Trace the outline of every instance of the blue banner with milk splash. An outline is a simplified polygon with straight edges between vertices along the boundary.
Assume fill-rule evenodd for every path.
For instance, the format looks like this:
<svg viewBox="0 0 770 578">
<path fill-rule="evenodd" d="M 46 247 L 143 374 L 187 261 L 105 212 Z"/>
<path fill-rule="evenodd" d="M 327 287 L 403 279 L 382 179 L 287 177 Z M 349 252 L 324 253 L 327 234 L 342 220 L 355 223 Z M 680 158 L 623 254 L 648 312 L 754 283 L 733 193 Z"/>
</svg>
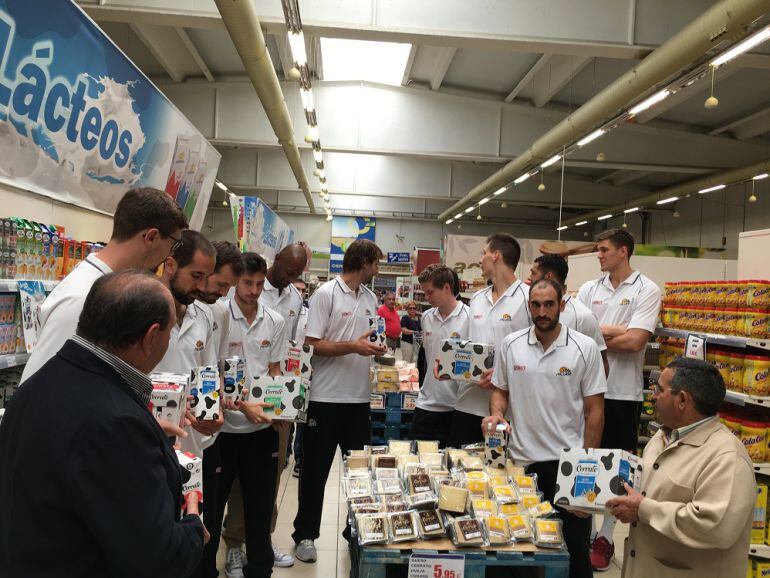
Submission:
<svg viewBox="0 0 770 578">
<path fill-rule="evenodd" d="M 183 207 L 194 228 L 200 228 L 221 157 L 205 138 L 114 44 L 72 0 L 0 0 L 0 181 L 66 202 L 111 213 L 124 192 L 132 187 L 149 186 L 165 190 Z"/>
</svg>

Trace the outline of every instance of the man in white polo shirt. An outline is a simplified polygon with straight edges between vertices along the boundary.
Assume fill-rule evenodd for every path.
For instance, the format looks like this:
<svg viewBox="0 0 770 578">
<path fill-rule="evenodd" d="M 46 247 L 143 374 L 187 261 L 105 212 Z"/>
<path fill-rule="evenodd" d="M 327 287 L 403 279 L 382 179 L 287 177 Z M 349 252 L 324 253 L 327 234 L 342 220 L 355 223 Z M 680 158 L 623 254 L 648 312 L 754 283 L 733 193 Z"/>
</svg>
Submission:
<svg viewBox="0 0 770 578">
<path fill-rule="evenodd" d="M 483 275 L 492 282 L 490 286 L 474 294 L 470 302 L 470 323 L 469 338 L 472 342 L 492 345 L 496 348 L 500 346 L 504 337 L 513 332 L 531 326 L 531 319 L 527 302 L 529 288 L 516 278 L 515 271 L 519 261 L 521 250 L 515 238 L 508 234 L 495 234 L 488 237 L 482 256 L 481 265 Z M 488 415 L 492 370 L 488 370 L 478 383 L 466 382 L 460 384 L 452 425 L 451 446 L 458 447 L 465 444 L 483 441 L 480 427 L 483 417 Z"/>
<path fill-rule="evenodd" d="M 559 322 L 560 311 L 564 308 L 561 285 L 551 280 L 542 280 L 532 286 L 529 298 L 529 306 L 534 323 L 533 327 L 515 332 L 506 337 L 496 352 L 492 382 L 495 388 L 491 395 L 489 413 L 482 426 L 491 430 L 501 423 L 508 425 L 510 432 L 509 448 L 515 461 L 526 465 L 527 473 L 537 473 L 538 487 L 547 500 L 553 501 L 560 453 L 563 448 L 580 447 L 599 447 L 604 418 L 604 397 L 607 387 L 598 346 L 591 338 L 569 328 Z M 570 553 L 570 578 L 590 578 L 592 574 L 589 553 L 591 526 L 590 518 L 558 510 L 563 523 L 564 538 Z M 512 423 L 507 424 L 504 418 L 510 407 Z"/>
<path fill-rule="evenodd" d="M 378 261 L 384 256 L 378 246 L 369 240 L 356 240 L 347 248 L 343 260 L 343 274 L 317 288 L 310 301 L 305 342 L 314 346 L 313 373 L 307 422 L 304 428 L 302 467 L 300 472 L 298 513 L 294 521 L 295 557 L 304 562 L 316 562 L 317 556 L 314 540 L 319 537 L 325 485 L 338 445 L 343 454 L 352 449 L 361 449 L 370 441 L 370 393 L 369 372 L 371 356 L 385 354 L 387 347 L 377 345 L 370 340 L 369 317 L 375 316 L 378 304 L 375 294 L 365 286 L 378 273 Z"/>
<path fill-rule="evenodd" d="M 561 285 L 564 297 L 565 305 L 560 315 L 560 322 L 568 327 L 592 338 L 597 344 L 601 352 L 605 375 L 609 372 L 606 350 L 606 345 L 597 318 L 583 303 L 566 293 L 566 280 L 569 270 L 567 260 L 559 254 L 547 254 L 536 258 L 530 270 L 530 286 L 543 279 L 551 279 Z"/>
<path fill-rule="evenodd" d="M 418 278 L 426 299 L 433 307 L 423 313 L 421 320 L 423 333 L 423 346 L 428 364 L 428 369 L 417 399 L 411 430 L 411 438 L 417 440 L 439 440 L 441 447 L 449 446 L 453 412 L 456 401 L 458 384 L 455 380 L 439 381 L 435 375 L 435 361 L 438 357 L 443 340 L 452 338 L 467 339 L 469 326 L 469 308 L 455 297 L 458 292 L 459 284 L 456 273 L 444 265 L 432 264 L 422 271 Z"/>
<path fill-rule="evenodd" d="M 73 336 L 87 295 L 94 282 L 104 274 L 129 269 L 155 270 L 173 250 L 180 240 L 181 231 L 187 228 L 188 224 L 183 212 L 173 199 L 163 191 L 150 188 L 131 189 L 123 195 L 115 210 L 112 234 L 109 243 L 97 254 L 91 254 L 57 285 L 40 307 L 39 314 L 40 326 L 37 344 L 23 370 L 21 382 L 26 380 L 59 351 L 63 344 Z"/>
<path fill-rule="evenodd" d="M 657 324 L 662 292 L 655 283 L 638 271 L 632 269 L 629 262 L 634 250 L 634 237 L 625 229 L 610 229 L 597 236 L 598 258 L 603 275 L 599 279 L 585 283 L 579 290 L 578 297 L 597 317 L 606 343 L 609 368 L 606 402 L 606 419 L 601 447 L 636 452 L 638 448 L 638 428 L 642 397 L 644 356 L 646 345 Z M 614 552 L 613 536 L 615 520 L 612 516 L 605 516 L 602 527 L 592 543 L 591 561 L 595 570 L 604 571 L 609 568 Z"/>
</svg>

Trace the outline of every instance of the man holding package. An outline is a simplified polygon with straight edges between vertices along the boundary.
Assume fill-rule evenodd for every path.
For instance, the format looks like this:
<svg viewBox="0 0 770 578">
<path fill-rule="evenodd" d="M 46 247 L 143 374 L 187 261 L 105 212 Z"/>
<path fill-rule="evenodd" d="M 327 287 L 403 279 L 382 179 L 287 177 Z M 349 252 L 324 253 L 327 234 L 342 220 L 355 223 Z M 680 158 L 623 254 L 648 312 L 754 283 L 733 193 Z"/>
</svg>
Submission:
<svg viewBox="0 0 770 578">
<path fill-rule="evenodd" d="M 529 307 L 534 323 L 532 327 L 509 334 L 496 351 L 492 381 L 494 388 L 490 401 L 489 415 L 482 423 L 482 432 L 494 431 L 498 424 L 505 424 L 510 430 L 509 449 L 515 461 L 526 465 L 526 473 L 538 475 L 538 487 L 546 500 L 554 501 L 559 457 L 562 448 L 583 447 L 599 447 L 604 419 L 604 393 L 607 387 L 598 346 L 592 339 L 559 323 L 559 317 L 564 305 L 561 285 L 551 280 L 541 280 L 532 286 L 529 296 Z M 563 523 L 564 538 L 570 553 L 570 578 L 590 578 L 592 574 L 589 552 L 591 518 L 558 510 Z M 510 407 L 512 419 L 510 427 L 503 418 Z"/>
<path fill-rule="evenodd" d="M 664 578 L 717 576 L 721 578 L 741 578 L 745 576 L 756 492 L 756 486 L 751 459 L 743 445 L 718 419 L 716 414 L 725 397 L 725 384 L 717 369 L 704 361 L 681 358 L 670 363 L 661 374 L 654 395 L 657 421 L 663 425 L 643 451 L 641 492 L 626 486 L 628 495 L 614 498 L 607 503 L 617 520 L 631 524 L 623 561 L 623 576 L 627 578 L 659 577 Z"/>
<path fill-rule="evenodd" d="M 25 383 L 11 403 L 0 426 L 0 575 L 6 577 L 37 576 L 77 577 L 98 576 L 187 577 L 198 563 L 206 533 L 197 514 L 197 496 L 191 492 L 186 504 L 187 515 L 182 518 L 182 473 L 172 446 L 147 407 L 153 387 L 147 375 L 165 353 L 175 316 L 171 294 L 156 279 L 135 270 L 101 276 L 92 286 L 85 301 L 76 334 Z"/>
</svg>

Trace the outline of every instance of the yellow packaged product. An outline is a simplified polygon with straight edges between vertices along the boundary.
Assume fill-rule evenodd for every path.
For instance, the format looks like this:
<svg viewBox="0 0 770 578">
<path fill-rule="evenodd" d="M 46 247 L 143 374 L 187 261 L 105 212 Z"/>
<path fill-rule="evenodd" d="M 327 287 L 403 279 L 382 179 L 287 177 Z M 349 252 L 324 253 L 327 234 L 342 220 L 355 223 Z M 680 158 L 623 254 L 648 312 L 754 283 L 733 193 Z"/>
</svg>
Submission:
<svg viewBox="0 0 770 578">
<path fill-rule="evenodd" d="M 504 486 L 509 484 L 509 480 L 507 476 L 503 475 L 491 475 L 489 478 L 489 486 L 493 488 L 499 486 Z"/>
<path fill-rule="evenodd" d="M 753 566 L 753 578 L 770 578 L 770 562 L 767 562 L 756 560 Z"/>
<path fill-rule="evenodd" d="M 744 357 L 742 354 L 734 353 L 728 353 L 728 379 L 726 383 L 727 388 L 733 391 L 744 391 Z"/>
<path fill-rule="evenodd" d="M 744 321 L 745 323 L 744 336 L 759 339 L 763 339 L 767 337 L 768 323 L 768 314 L 766 310 L 752 309 L 748 309 L 744 311 Z"/>
<path fill-rule="evenodd" d="M 730 414 L 722 414 L 723 416 L 725 426 L 738 438 L 740 439 L 742 430 L 742 424 L 740 419 Z"/>
<path fill-rule="evenodd" d="M 753 516 L 751 534 L 751 543 L 762 543 L 765 537 L 766 519 L 768 496 L 768 485 L 759 481 L 757 484 L 757 493 Z"/>
<path fill-rule="evenodd" d="M 748 283 L 749 288 L 748 293 L 748 307 L 763 310 L 770 308 L 770 281 L 764 280 L 750 280 Z"/>
<path fill-rule="evenodd" d="M 467 483 L 467 488 L 469 492 L 472 497 L 476 497 L 487 498 L 489 495 L 489 490 L 487 481 L 477 480 L 469 480 Z"/>
<path fill-rule="evenodd" d="M 471 500 L 474 515 L 478 518 L 488 516 L 498 515 L 498 505 L 495 501 L 488 499 L 475 498 Z"/>
<path fill-rule="evenodd" d="M 703 319 L 703 330 L 704 332 L 713 334 L 718 333 L 717 326 L 717 314 L 716 309 L 712 307 L 704 308 Z"/>
<path fill-rule="evenodd" d="M 728 334 L 729 329 L 727 325 L 727 313 L 724 308 L 720 308 L 715 310 L 715 321 L 716 333 L 723 335 Z"/>
<path fill-rule="evenodd" d="M 741 441 L 746 449 L 753 462 L 763 462 L 765 457 L 766 445 L 766 435 L 767 425 L 763 422 L 759 422 L 744 420 L 741 425 Z"/>
<path fill-rule="evenodd" d="M 755 396 L 767 396 L 770 392 L 770 381 L 767 376 L 770 372 L 770 357 L 745 355 L 744 358 L 743 381 L 743 392 Z"/>
<path fill-rule="evenodd" d="M 529 509 L 541 503 L 542 500 L 541 495 L 542 494 L 535 493 L 531 494 L 521 494 L 521 503 L 523 507 Z"/>
<path fill-rule="evenodd" d="M 736 307 L 743 309 L 749 308 L 749 281 L 737 281 L 736 283 L 738 292 L 737 303 Z"/>
<path fill-rule="evenodd" d="M 712 348 L 714 359 L 713 363 L 721 375 L 729 390 L 729 379 L 730 357 L 729 353 L 727 351 L 715 348 Z"/>
<path fill-rule="evenodd" d="M 514 481 L 521 492 L 534 492 L 537 490 L 535 478 L 531 476 L 525 475 L 517 475 L 513 477 Z"/>
<path fill-rule="evenodd" d="M 499 505 L 500 514 L 506 516 L 510 516 L 514 515 L 525 514 L 526 510 L 521 504 L 511 503 L 505 503 Z"/>
<path fill-rule="evenodd" d="M 715 282 L 714 299 L 714 307 L 722 309 L 726 307 L 726 303 L 727 287 L 724 282 Z"/>
<path fill-rule="evenodd" d="M 469 481 L 473 480 L 476 481 L 487 481 L 488 475 L 483 471 L 467 471 L 466 474 L 466 479 Z"/>
<path fill-rule="evenodd" d="M 725 306 L 728 308 L 738 308 L 739 286 L 737 281 L 729 281 L 725 283 Z"/>
</svg>

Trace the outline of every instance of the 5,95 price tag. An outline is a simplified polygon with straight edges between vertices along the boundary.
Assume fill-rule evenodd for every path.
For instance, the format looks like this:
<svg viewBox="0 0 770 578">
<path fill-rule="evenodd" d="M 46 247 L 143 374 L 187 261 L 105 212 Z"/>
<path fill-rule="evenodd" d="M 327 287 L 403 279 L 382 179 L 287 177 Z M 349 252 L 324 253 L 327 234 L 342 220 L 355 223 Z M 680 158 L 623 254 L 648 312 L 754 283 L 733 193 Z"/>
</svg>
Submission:
<svg viewBox="0 0 770 578">
<path fill-rule="evenodd" d="M 422 554 L 414 554 L 410 557 L 408 578 L 463 578 L 464 570 L 464 555 L 460 554 L 454 555 L 446 554 L 442 555 Z"/>
</svg>

